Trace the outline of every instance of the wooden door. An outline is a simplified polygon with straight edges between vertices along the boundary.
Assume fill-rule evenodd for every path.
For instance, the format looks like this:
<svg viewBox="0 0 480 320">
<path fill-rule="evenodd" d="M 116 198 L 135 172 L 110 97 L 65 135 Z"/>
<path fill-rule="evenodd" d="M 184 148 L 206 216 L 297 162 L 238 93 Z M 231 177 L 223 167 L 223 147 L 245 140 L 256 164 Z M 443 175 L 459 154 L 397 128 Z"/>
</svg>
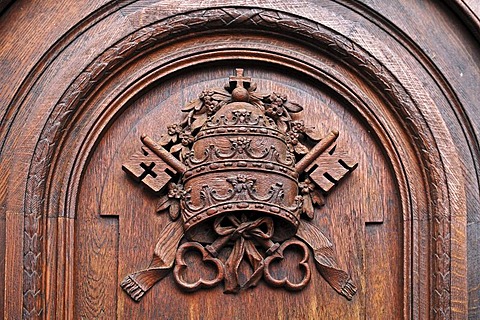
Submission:
<svg viewBox="0 0 480 320">
<path fill-rule="evenodd" d="M 432 2 L 306 1 L 296 3 L 264 1 L 254 5 L 238 1 L 190 3 L 171 1 L 131 1 L 83 3 L 17 2 L 4 6 L 2 17 L 2 114 L 0 169 L 2 216 L 0 220 L 2 287 L 0 298 L 4 318 L 247 319 L 267 318 L 298 319 L 478 318 L 478 214 L 479 204 L 478 145 L 479 25 L 474 5 L 459 1 Z"/>
</svg>

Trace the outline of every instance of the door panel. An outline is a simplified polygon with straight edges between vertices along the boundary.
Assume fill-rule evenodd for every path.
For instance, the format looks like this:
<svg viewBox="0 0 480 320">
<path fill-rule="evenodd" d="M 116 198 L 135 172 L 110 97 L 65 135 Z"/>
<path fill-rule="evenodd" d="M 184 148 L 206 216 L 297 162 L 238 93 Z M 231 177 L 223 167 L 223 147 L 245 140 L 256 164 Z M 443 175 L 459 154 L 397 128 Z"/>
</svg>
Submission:
<svg viewBox="0 0 480 320">
<path fill-rule="evenodd" d="M 131 180 L 120 167 L 139 146 L 139 134 L 147 133 L 158 140 L 169 124 L 180 121 L 180 106 L 195 98 L 205 88 L 222 86 L 232 72 L 231 61 L 224 66 L 207 65 L 192 71 L 175 74 L 172 79 L 158 84 L 133 102 L 106 132 L 90 160 L 81 184 L 76 229 L 76 266 L 85 266 L 76 270 L 76 316 L 90 318 L 101 316 L 108 310 L 126 318 L 191 318 L 239 318 L 270 314 L 288 318 L 294 317 L 305 318 L 321 315 L 326 318 L 399 317 L 403 308 L 402 277 L 403 272 L 401 215 L 399 194 L 393 182 L 392 170 L 381 149 L 375 142 L 375 136 L 349 111 L 346 103 L 319 83 L 312 80 L 292 77 L 285 71 L 273 66 L 247 67 L 248 62 L 234 61 L 245 67 L 245 73 L 254 78 L 258 86 L 266 91 L 284 92 L 292 100 L 303 106 L 307 123 L 325 132 L 330 128 L 338 128 L 342 136 L 336 148 L 351 150 L 355 145 L 355 157 L 360 164 L 357 170 L 326 199 L 326 203 L 314 221 L 334 244 L 340 264 L 350 271 L 359 289 L 354 300 L 348 301 L 336 293 L 314 269 L 310 285 L 296 293 L 268 286 L 261 282 L 257 288 L 249 289 L 234 295 L 223 294 L 221 285 L 208 291 L 201 290 L 185 295 L 169 275 L 157 285 L 137 304 L 117 286 L 120 280 L 129 273 L 147 267 L 162 229 L 169 219 L 163 214 L 154 213 L 158 198 Z M 383 308 L 369 308 L 365 300 L 381 302 Z"/>
<path fill-rule="evenodd" d="M 0 176 L 0 239 L 5 238 L 0 250 L 1 283 L 0 300 L 5 318 L 257 318 L 262 317 L 327 319 L 476 318 L 478 310 L 477 252 L 479 195 L 478 156 L 478 58 L 478 20 L 471 13 L 474 8 L 462 1 L 429 2 L 313 1 L 292 4 L 281 1 L 269 1 L 253 6 L 233 0 L 220 4 L 213 0 L 198 4 L 176 2 L 127 1 L 86 4 L 65 2 L 66 12 L 44 0 L 37 6 L 20 0 L 3 7 L 0 59 L 2 86 Z M 357 290 L 351 301 L 335 291 L 331 281 L 314 250 L 309 249 L 310 283 L 299 292 L 273 287 L 264 273 L 256 287 L 225 295 L 225 281 L 212 288 L 188 292 L 177 283 L 175 266 L 136 303 L 121 287 L 122 281 L 128 275 L 148 267 L 158 256 L 157 243 L 171 218 L 158 207 L 165 195 L 149 191 L 148 184 L 137 182 L 122 169 L 142 147 L 142 133 L 160 143 L 169 126 L 186 116 L 182 109 L 205 89 L 223 87 L 240 67 L 244 76 L 255 82 L 263 105 L 271 104 L 268 93 L 281 93 L 304 109 L 294 115 L 324 139 L 310 140 L 307 150 L 326 142 L 329 131 L 338 130 L 335 149 L 329 149 L 331 156 L 359 162 L 337 181 L 325 175 L 335 187 L 322 193 L 325 205 L 317 207 L 311 224 L 332 244 L 334 263 L 350 276 Z M 285 253 L 285 263 L 273 264 L 273 276 L 299 275 L 300 245 Z M 239 236 L 228 241 L 218 257 L 225 265 L 235 248 Z M 239 266 L 241 284 L 252 273 L 252 266 L 244 261 Z M 195 269 L 188 276 L 213 276 L 208 267 Z M 259 241 L 253 240 L 265 263 L 273 253 L 262 249 Z M 299 173 L 301 180 L 312 176 L 316 166 Z M 187 263 L 199 263 L 199 255 L 187 255 Z M 302 188 L 292 191 L 305 201 Z M 237 102 L 232 88 L 226 95 Z M 179 245 L 193 242 L 186 235 Z M 261 191 L 263 177 L 255 182 Z"/>
</svg>

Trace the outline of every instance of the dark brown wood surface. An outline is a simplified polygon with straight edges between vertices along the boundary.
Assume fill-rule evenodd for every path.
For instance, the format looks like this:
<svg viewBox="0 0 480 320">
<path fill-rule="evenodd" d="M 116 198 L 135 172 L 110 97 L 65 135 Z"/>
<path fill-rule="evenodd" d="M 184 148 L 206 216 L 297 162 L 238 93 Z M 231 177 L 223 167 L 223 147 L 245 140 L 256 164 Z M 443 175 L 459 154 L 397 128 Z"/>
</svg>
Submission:
<svg viewBox="0 0 480 320">
<path fill-rule="evenodd" d="M 0 309 L 4 318 L 86 318 L 251 319 L 262 318 L 305 319 L 426 319 L 477 319 L 480 315 L 480 255 L 479 118 L 480 55 L 478 7 L 474 1 L 249 1 L 117 1 L 18 1 L 5 5 L 0 2 L 0 51 Z M 156 214 L 158 197 L 126 175 L 121 166 L 141 147 L 140 136 L 145 133 L 157 141 L 170 124 L 181 119 L 181 108 L 206 88 L 222 86 L 236 68 L 241 68 L 265 91 L 281 92 L 302 106 L 305 123 L 316 127 L 324 136 L 333 130 L 339 130 L 338 152 L 348 152 L 360 165 L 326 197 L 325 204 L 312 220 L 333 243 L 339 265 L 349 271 L 358 289 L 351 302 L 337 294 L 313 267 L 311 281 L 302 291 L 294 292 L 269 286 L 262 280 L 256 288 L 225 295 L 222 286 L 185 294 L 171 275 L 158 282 L 137 304 L 119 286 L 125 275 L 149 266 L 160 232 L 168 221 L 167 214 Z M 294 273 L 296 266 L 291 263 L 285 268 Z M 295 262 L 300 258 L 290 251 Z"/>
<path fill-rule="evenodd" d="M 201 92 L 202 88 L 221 84 L 232 69 L 227 67 L 210 67 L 207 72 L 201 70 L 161 84 L 134 102 L 110 128 L 90 161 L 82 186 L 77 218 L 78 224 L 76 252 L 81 252 L 75 265 L 85 265 L 77 273 L 76 300 L 79 314 L 91 318 L 101 315 L 102 310 L 113 310 L 126 317 L 140 318 L 165 316 L 170 317 L 182 317 L 234 318 L 273 314 L 288 318 L 294 317 L 307 318 L 319 313 L 327 317 L 359 318 L 364 312 L 373 318 L 382 315 L 398 318 L 402 311 L 402 292 L 391 287 L 402 288 L 402 261 L 398 253 L 401 249 L 401 232 L 398 228 L 401 216 L 398 203 L 398 191 L 384 186 L 393 186 L 391 173 L 380 150 L 369 149 L 368 153 L 361 149 L 355 155 L 359 162 L 358 175 L 353 175 L 328 197 L 317 219 L 322 231 L 331 238 L 343 266 L 351 271 L 362 293 L 351 302 L 339 297 L 315 271 L 312 281 L 305 290 L 297 293 L 271 288 L 261 283 L 259 288 L 244 291 L 235 296 L 222 294 L 222 287 L 185 295 L 168 276 L 158 284 L 137 304 L 122 292 L 118 292 L 118 301 L 108 296 L 115 293 L 116 279 L 112 281 L 111 276 L 118 276 L 115 267 L 110 273 L 104 268 L 114 261 L 123 261 L 118 267 L 118 275 L 122 278 L 131 271 L 147 267 L 160 231 L 168 220 L 167 216 L 155 214 L 156 199 L 117 170 L 138 146 L 140 132 L 160 133 L 167 123 L 180 116 L 178 105 L 195 98 L 192 93 Z M 258 67 L 245 69 L 257 81 L 259 87 L 285 91 L 285 84 L 302 89 L 288 89 L 287 95 L 305 107 L 306 120 L 325 132 L 329 128 L 337 128 L 343 133 L 339 148 L 347 149 L 349 145 L 374 144 L 365 128 L 343 109 L 335 97 L 319 91 L 317 86 L 299 80 L 294 86 L 291 78 L 276 70 Z M 382 301 L 383 308 L 370 308 L 364 299 Z M 96 282 L 80 280 L 96 274 Z M 165 299 L 161 308 L 155 303 L 159 296 Z M 92 199 L 99 199 L 98 208 L 92 208 Z M 373 267 L 379 259 L 383 260 L 380 269 Z M 114 224 L 117 220 L 104 215 L 118 215 L 118 225 Z M 216 311 L 219 299 L 223 306 L 222 311 Z M 263 304 L 267 296 L 271 303 L 270 307 Z M 375 289 L 371 291 L 366 287 L 369 281 Z M 393 287 L 381 285 L 389 281 Z M 365 227 L 365 222 L 377 222 Z M 382 215 L 387 207 L 388 217 Z M 356 221 L 353 225 L 345 221 Z M 362 181 L 369 181 L 366 187 Z M 119 193 L 119 185 L 124 186 Z M 113 244 L 118 241 L 118 248 Z"/>
</svg>

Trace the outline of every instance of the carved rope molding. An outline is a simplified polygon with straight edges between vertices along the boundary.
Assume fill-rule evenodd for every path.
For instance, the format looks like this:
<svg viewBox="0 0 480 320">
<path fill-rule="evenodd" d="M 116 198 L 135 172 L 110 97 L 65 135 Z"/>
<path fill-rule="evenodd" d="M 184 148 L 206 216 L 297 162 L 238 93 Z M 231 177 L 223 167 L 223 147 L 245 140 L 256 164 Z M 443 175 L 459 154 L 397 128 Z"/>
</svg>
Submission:
<svg viewBox="0 0 480 320">
<path fill-rule="evenodd" d="M 368 51 L 369 47 L 363 48 L 351 40 L 321 24 L 289 14 L 272 10 L 253 8 L 219 8 L 194 11 L 169 17 L 135 32 L 108 49 L 91 63 L 75 80 L 65 92 L 49 117 L 36 146 L 28 176 L 25 207 L 24 264 L 24 317 L 29 318 L 37 318 L 41 316 L 44 304 L 42 290 L 43 277 L 44 217 L 44 202 L 50 166 L 61 136 L 69 127 L 72 117 L 82 105 L 82 102 L 103 79 L 116 68 L 141 52 L 174 37 L 198 31 L 216 29 L 232 29 L 238 27 L 267 30 L 295 35 L 307 39 L 322 48 L 328 53 L 337 56 L 357 69 L 388 96 L 400 118 L 404 119 L 406 126 L 417 148 L 418 156 L 425 169 L 424 178 L 429 184 L 440 181 L 454 181 L 456 173 L 442 168 L 455 168 L 455 164 L 445 163 L 449 159 L 447 152 L 435 144 L 435 137 L 431 131 L 426 132 L 424 128 L 442 129 L 445 125 L 438 119 L 429 118 L 427 123 L 424 119 L 424 108 L 435 104 L 422 90 L 419 81 L 412 75 L 405 74 L 399 79 L 391 73 L 390 68 L 398 73 L 402 66 L 400 59 L 392 58 L 387 65 L 383 65 Z M 432 247 L 433 268 L 433 306 L 435 314 L 442 318 L 450 318 L 450 278 L 451 260 L 450 251 L 451 234 L 450 230 L 451 216 L 450 208 L 457 204 L 449 202 L 446 186 L 438 186 L 427 191 L 429 202 L 437 204 L 429 209 L 433 217 L 432 234 L 434 242 L 441 239 L 442 245 Z M 435 133 L 441 136 L 446 135 L 446 129 Z M 462 195 L 461 190 L 449 190 Z M 444 141 L 451 141 L 447 135 Z"/>
</svg>

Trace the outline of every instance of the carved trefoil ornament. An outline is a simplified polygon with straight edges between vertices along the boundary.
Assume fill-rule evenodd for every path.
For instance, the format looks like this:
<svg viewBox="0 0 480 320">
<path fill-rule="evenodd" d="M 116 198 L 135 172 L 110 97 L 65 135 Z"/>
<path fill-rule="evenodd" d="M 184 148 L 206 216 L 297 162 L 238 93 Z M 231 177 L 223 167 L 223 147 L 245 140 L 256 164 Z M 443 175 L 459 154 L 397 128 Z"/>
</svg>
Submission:
<svg viewBox="0 0 480 320">
<path fill-rule="evenodd" d="M 337 264 L 332 244 L 312 221 L 315 211 L 322 207 L 325 195 L 343 178 L 357 167 L 357 163 L 343 154 L 340 160 L 335 153 L 338 131 L 332 131 L 322 138 L 317 130 L 305 124 L 300 117 L 301 106 L 290 101 L 281 93 L 260 93 L 255 83 L 243 75 L 243 69 L 238 69 L 224 88 L 207 89 L 182 109 L 185 114 L 181 123 L 171 124 L 158 142 L 145 135 L 141 137 L 143 147 L 122 166 L 124 170 L 159 196 L 157 212 L 168 212 L 170 218 L 159 237 L 150 266 L 144 270 L 127 275 L 120 285 L 135 301 L 139 301 L 152 286 L 173 271 L 173 277 L 180 288 L 190 291 L 216 286 L 223 282 L 224 293 L 235 293 L 242 289 L 253 287 L 263 278 L 268 285 L 292 290 L 302 290 L 309 282 L 312 273 L 309 258 L 312 252 L 317 270 L 337 292 L 351 300 L 357 289 L 348 273 L 340 269 Z M 303 256 L 299 264 L 303 279 L 277 279 L 270 265 L 286 258 L 284 250 L 293 250 Z M 215 277 L 193 279 L 184 275 L 188 267 L 185 258 L 189 251 L 195 251 L 213 270 Z M 242 273 L 241 263 L 247 263 L 250 267 L 248 274 Z"/>
</svg>

